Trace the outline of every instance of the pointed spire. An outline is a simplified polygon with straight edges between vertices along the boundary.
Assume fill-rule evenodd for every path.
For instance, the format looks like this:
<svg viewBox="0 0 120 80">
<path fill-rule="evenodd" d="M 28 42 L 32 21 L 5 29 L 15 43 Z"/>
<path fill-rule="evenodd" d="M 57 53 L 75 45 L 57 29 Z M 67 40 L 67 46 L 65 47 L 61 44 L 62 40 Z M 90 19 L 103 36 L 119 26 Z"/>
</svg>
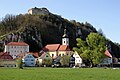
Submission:
<svg viewBox="0 0 120 80">
<path fill-rule="evenodd" d="M 64 32 L 63 38 L 68 38 L 67 31 L 65 27 Z"/>
</svg>

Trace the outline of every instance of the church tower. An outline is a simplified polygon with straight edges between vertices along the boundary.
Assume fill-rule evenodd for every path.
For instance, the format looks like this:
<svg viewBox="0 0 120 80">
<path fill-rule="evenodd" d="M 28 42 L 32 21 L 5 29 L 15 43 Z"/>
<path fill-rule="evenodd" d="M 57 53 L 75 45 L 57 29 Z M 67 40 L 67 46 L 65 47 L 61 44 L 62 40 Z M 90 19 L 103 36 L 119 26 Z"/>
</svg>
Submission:
<svg viewBox="0 0 120 80">
<path fill-rule="evenodd" d="M 64 29 L 64 35 L 62 37 L 62 45 L 68 45 L 69 47 L 69 38 L 67 34 L 66 29 Z"/>
</svg>

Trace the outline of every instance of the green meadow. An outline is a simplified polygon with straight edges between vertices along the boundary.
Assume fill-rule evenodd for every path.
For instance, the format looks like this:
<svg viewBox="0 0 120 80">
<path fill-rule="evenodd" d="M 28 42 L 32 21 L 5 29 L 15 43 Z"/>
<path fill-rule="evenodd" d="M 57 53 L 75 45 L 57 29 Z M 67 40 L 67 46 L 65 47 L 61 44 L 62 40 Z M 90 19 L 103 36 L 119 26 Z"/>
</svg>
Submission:
<svg viewBox="0 0 120 80">
<path fill-rule="evenodd" d="M 99 68 L 26 68 L 22 69 L 10 68 L 0 68 L 0 80 L 119 80 L 120 78 L 120 69 L 115 69 L 107 68 L 109 69 Z"/>
</svg>

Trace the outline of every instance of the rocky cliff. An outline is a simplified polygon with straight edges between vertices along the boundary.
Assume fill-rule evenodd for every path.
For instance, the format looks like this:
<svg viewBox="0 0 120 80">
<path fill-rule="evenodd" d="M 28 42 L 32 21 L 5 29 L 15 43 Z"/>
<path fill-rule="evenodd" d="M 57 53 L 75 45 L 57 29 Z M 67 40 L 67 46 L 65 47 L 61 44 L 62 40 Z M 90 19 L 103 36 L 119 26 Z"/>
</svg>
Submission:
<svg viewBox="0 0 120 80">
<path fill-rule="evenodd" d="M 0 22 L 0 32 L 1 36 L 0 37 L 1 41 L 0 45 L 2 50 L 4 46 L 3 43 L 6 44 L 12 41 L 17 41 L 15 42 L 23 41 L 29 44 L 30 46 L 30 51 L 37 52 L 35 51 L 40 51 L 40 49 L 44 46 L 48 44 L 60 43 L 61 45 L 62 36 L 65 28 L 67 29 L 67 33 L 69 37 L 70 41 L 70 46 L 71 48 L 75 46 L 76 46 L 76 38 L 79 37 L 85 40 L 85 39 L 90 32 L 97 32 L 95 28 L 89 23 L 83 23 L 77 22 L 74 20 L 69 21 L 69 20 L 66 19 L 61 17 L 61 16 L 50 13 L 51 14 L 36 14 L 30 15 L 32 14 L 28 14 L 22 15 L 24 14 L 16 15 L 6 15 L 4 19 Z"/>
</svg>

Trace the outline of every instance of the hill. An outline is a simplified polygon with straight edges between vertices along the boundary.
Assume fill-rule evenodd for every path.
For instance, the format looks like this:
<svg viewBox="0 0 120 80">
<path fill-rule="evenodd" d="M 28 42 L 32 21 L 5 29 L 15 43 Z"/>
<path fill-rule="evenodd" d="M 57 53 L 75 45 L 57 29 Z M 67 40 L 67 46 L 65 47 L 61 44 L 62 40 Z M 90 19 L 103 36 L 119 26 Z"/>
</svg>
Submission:
<svg viewBox="0 0 120 80">
<path fill-rule="evenodd" d="M 76 39 L 77 37 L 81 37 L 84 40 L 90 32 L 97 32 L 95 28 L 89 23 L 83 23 L 77 22 L 74 20 L 69 21 L 69 20 L 66 19 L 61 17 L 61 16 L 54 14 L 50 13 L 48 14 L 27 14 L 11 15 L 7 14 L 0 23 L 0 31 L 1 47 L 1 51 L 3 48 L 3 44 L 6 44 L 12 41 L 23 41 L 29 44 L 30 46 L 30 51 L 31 51 L 35 52 L 40 50 L 41 48 L 47 44 L 60 43 L 61 43 L 62 36 L 65 28 L 67 29 L 67 33 L 70 39 L 70 46 L 71 48 L 75 46 L 76 46 Z"/>
</svg>

